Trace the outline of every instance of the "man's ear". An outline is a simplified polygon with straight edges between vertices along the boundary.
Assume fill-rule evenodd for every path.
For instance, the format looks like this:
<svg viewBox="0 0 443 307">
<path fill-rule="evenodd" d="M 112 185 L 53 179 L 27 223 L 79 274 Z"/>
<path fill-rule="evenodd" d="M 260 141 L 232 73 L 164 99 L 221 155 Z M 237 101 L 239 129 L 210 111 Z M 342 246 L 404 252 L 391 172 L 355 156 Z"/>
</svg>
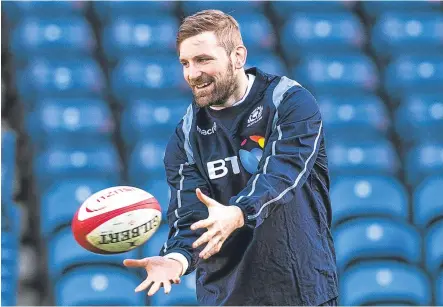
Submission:
<svg viewBox="0 0 443 307">
<path fill-rule="evenodd" d="M 246 62 L 247 54 L 247 50 L 245 46 L 241 45 L 240 45 L 236 47 L 234 51 L 234 66 L 236 69 L 240 69 L 243 68 Z"/>
</svg>

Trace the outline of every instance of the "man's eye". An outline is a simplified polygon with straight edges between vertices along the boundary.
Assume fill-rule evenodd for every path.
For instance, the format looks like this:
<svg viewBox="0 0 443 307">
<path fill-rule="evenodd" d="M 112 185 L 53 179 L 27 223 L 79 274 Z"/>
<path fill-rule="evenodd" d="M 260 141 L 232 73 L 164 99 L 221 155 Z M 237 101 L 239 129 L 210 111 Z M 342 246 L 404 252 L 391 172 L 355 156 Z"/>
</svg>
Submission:
<svg viewBox="0 0 443 307">
<path fill-rule="evenodd" d="M 199 59 L 199 63 L 205 63 L 209 61 L 209 59 Z"/>
</svg>

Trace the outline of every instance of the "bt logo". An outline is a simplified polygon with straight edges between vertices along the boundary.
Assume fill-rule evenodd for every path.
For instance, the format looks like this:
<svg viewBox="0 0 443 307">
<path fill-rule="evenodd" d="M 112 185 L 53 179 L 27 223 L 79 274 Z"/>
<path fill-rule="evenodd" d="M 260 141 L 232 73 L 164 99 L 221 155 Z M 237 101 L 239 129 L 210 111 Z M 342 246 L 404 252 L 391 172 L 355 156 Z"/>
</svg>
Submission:
<svg viewBox="0 0 443 307">
<path fill-rule="evenodd" d="M 258 144 L 260 148 L 254 148 L 249 151 L 245 149 L 239 149 L 239 156 L 233 156 L 213 161 L 207 162 L 207 167 L 210 180 L 222 178 L 227 175 L 230 169 L 232 169 L 233 174 L 239 174 L 240 172 L 239 161 L 238 163 L 239 157 L 243 166 L 248 172 L 252 174 L 256 172 L 258 168 L 259 161 L 261 160 L 263 153 L 262 148 L 264 147 L 265 139 L 260 136 L 250 136 L 249 139 L 255 143 L 248 142 L 248 139 L 243 140 L 241 144 L 242 148 L 248 145 L 248 147 L 257 146 L 253 144 Z"/>
<path fill-rule="evenodd" d="M 238 162 L 238 157 L 236 156 L 231 156 L 233 157 L 228 157 L 224 159 L 221 159 L 213 161 L 207 162 L 207 166 L 210 179 L 217 179 L 226 176 L 228 173 L 228 169 L 226 166 L 226 162 L 230 162 L 230 164 L 232 168 L 234 174 L 239 174 L 240 170 Z"/>
</svg>

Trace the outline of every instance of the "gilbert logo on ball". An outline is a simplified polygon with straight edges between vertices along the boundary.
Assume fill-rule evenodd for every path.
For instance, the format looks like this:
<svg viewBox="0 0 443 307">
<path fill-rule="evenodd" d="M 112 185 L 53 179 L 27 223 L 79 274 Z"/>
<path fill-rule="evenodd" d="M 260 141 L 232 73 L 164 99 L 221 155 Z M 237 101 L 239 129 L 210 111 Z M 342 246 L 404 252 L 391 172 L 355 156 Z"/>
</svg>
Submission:
<svg viewBox="0 0 443 307">
<path fill-rule="evenodd" d="M 83 247 L 91 252 L 103 254 L 112 254 L 126 252 L 139 246 L 146 242 L 156 231 L 160 225 L 161 221 L 161 208 L 156 198 L 146 191 L 134 187 L 124 186 L 118 186 L 102 190 L 90 196 L 80 207 L 73 218 L 72 223 L 72 231 L 77 242 Z"/>
</svg>

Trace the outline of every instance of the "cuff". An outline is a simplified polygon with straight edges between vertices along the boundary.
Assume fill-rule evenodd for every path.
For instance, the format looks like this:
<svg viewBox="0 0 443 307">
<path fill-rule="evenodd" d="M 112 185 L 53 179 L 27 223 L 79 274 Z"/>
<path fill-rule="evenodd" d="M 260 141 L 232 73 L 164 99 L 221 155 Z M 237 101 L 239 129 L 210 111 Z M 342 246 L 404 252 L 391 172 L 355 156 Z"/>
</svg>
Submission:
<svg viewBox="0 0 443 307">
<path fill-rule="evenodd" d="M 167 258 L 173 259 L 180 262 L 182 265 L 182 270 L 181 277 L 187 270 L 189 265 L 188 261 L 186 257 L 180 253 L 176 252 L 172 252 L 174 253 L 167 254 L 163 256 Z"/>
</svg>

